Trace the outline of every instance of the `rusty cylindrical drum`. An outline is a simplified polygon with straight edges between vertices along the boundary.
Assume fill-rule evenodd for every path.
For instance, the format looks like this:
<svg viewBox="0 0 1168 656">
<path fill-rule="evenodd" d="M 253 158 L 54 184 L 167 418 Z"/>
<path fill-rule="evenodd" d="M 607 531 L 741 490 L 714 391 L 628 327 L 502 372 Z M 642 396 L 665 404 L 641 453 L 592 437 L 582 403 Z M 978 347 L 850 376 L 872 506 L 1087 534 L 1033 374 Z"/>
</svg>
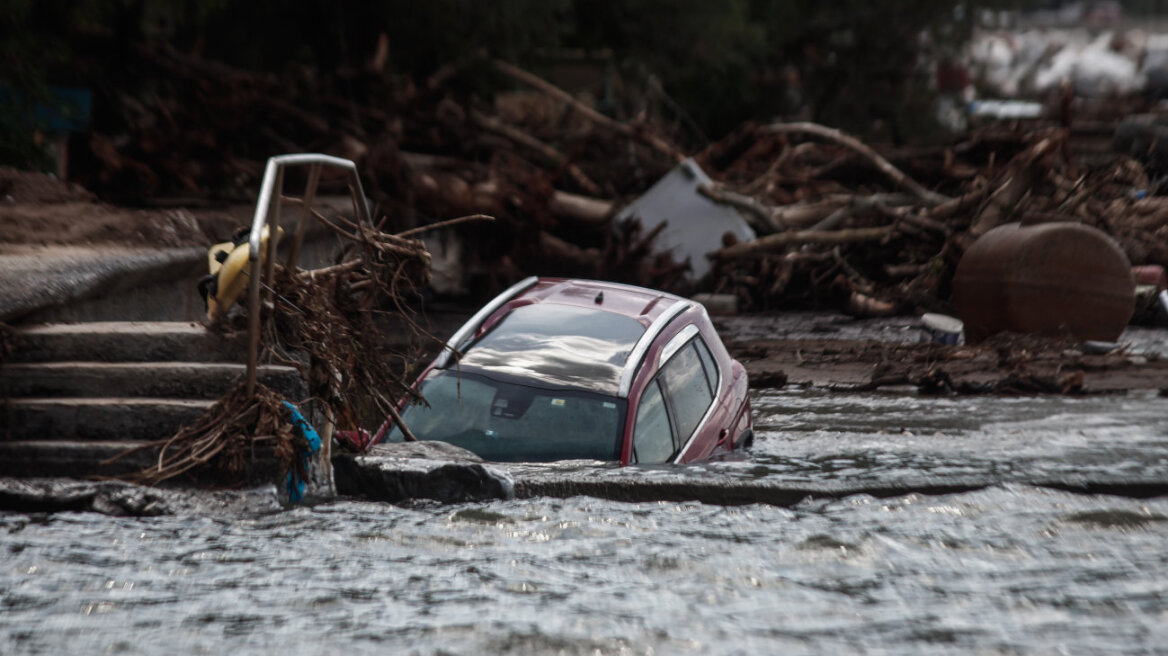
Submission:
<svg viewBox="0 0 1168 656">
<path fill-rule="evenodd" d="M 1029 225 L 1010 223 L 988 231 L 968 249 L 958 264 L 953 282 L 955 311 L 964 323 L 967 343 L 975 343 L 999 332 L 1034 333 L 1085 340 L 1115 341 L 1119 337 L 1134 312 L 1135 288 L 1128 257 L 1110 237 L 1095 228 L 1074 222 L 1055 222 Z"/>
</svg>

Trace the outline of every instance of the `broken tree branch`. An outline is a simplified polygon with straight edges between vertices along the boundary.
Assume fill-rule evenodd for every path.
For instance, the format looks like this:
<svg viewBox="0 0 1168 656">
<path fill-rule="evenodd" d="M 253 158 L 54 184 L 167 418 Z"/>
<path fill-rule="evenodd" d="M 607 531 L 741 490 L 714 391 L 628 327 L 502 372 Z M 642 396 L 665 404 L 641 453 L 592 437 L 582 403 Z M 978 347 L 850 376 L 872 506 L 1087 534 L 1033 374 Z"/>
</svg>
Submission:
<svg viewBox="0 0 1168 656">
<path fill-rule="evenodd" d="M 483 214 L 474 214 L 438 222 L 410 229 L 397 233 L 393 236 L 400 238 L 404 238 L 419 233 L 450 227 L 454 225 L 475 221 L 487 221 L 491 222 L 496 221 L 494 217 Z"/>
<path fill-rule="evenodd" d="M 549 200 L 548 208 L 556 215 L 572 219 L 581 223 L 596 225 L 605 225 L 612 215 L 615 207 L 613 202 L 581 195 L 555 190 Z"/>
<path fill-rule="evenodd" d="M 555 166 L 562 166 L 577 184 L 587 192 L 593 194 L 600 194 L 600 187 L 593 181 L 576 165 L 568 161 L 567 157 L 558 150 L 521 130 L 505 124 L 476 110 L 471 110 L 470 115 L 472 121 L 480 127 L 505 137 L 516 143 L 534 151 Z"/>
<path fill-rule="evenodd" d="M 871 162 L 879 170 L 887 176 L 898 186 L 902 187 L 931 205 L 937 205 L 950 200 L 947 196 L 933 192 L 925 188 L 859 140 L 838 130 L 814 123 L 806 122 L 778 123 L 767 126 L 766 130 L 778 133 L 799 133 L 815 135 L 850 148 Z"/>
<path fill-rule="evenodd" d="M 711 253 L 710 257 L 714 259 L 728 259 L 762 254 L 783 249 L 788 246 L 799 244 L 840 244 L 878 240 L 891 234 L 896 227 L 891 225 L 872 228 L 861 228 L 827 231 L 811 230 L 777 233 L 751 241 L 733 245 Z"/>
<path fill-rule="evenodd" d="M 493 62 L 496 69 L 506 75 L 546 93 L 551 96 L 568 104 L 580 114 L 595 123 L 624 136 L 641 141 L 678 162 L 685 158 L 683 153 L 660 138 L 630 125 L 622 123 L 604 115 L 578 100 L 560 88 L 529 72 L 497 59 Z"/>
<path fill-rule="evenodd" d="M 697 187 L 698 192 L 707 198 L 715 202 L 728 205 L 743 211 L 754 220 L 750 222 L 757 232 L 761 232 L 767 234 L 781 232 L 787 227 L 775 221 L 773 211 L 750 197 L 719 188 L 711 184 L 704 184 Z"/>
</svg>

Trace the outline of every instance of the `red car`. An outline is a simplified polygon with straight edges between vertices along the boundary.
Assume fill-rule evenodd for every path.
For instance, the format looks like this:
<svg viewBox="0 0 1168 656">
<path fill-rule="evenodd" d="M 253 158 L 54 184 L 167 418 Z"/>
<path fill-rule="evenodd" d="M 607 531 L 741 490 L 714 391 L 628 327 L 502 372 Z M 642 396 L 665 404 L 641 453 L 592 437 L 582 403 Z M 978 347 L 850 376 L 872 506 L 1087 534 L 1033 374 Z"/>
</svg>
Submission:
<svg viewBox="0 0 1168 656">
<path fill-rule="evenodd" d="M 729 356 L 702 305 L 670 294 L 632 286 L 603 282 L 531 277 L 515 285 L 490 302 L 456 332 L 441 355 L 424 371 L 415 384 L 429 404 L 413 403 L 401 409 L 404 422 L 418 439 L 446 441 L 494 461 L 543 461 L 585 459 L 639 463 L 688 463 L 751 444 L 753 434 L 747 375 L 742 365 Z M 401 428 L 391 427 L 387 440 L 403 440 Z"/>
</svg>

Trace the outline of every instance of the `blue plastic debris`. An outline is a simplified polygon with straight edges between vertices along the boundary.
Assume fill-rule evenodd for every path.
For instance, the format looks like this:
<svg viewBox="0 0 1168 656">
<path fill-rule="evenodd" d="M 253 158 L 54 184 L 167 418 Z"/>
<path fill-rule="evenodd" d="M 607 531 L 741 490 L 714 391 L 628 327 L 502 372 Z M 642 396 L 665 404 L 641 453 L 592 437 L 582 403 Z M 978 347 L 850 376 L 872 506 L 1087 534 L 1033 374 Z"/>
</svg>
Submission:
<svg viewBox="0 0 1168 656">
<path fill-rule="evenodd" d="M 321 447 L 321 439 L 319 435 L 293 404 L 285 401 L 283 403 L 290 413 L 294 430 L 307 441 L 309 447 L 307 451 L 302 454 L 300 466 L 290 468 L 286 480 L 286 487 L 288 494 L 289 502 L 296 503 L 303 499 L 306 489 L 306 481 L 302 474 L 308 471 L 310 455 L 317 453 Z"/>
</svg>

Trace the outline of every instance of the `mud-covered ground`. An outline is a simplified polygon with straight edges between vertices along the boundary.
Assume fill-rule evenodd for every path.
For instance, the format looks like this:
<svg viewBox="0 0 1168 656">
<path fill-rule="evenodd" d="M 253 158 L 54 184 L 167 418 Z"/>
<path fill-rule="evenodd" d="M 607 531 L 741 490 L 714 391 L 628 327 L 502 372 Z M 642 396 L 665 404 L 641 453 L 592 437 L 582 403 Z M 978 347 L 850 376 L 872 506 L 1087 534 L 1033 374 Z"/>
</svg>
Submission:
<svg viewBox="0 0 1168 656">
<path fill-rule="evenodd" d="M 235 228 L 250 221 L 250 206 L 227 206 L 188 208 L 170 207 L 125 207 L 102 202 L 93 194 L 80 186 L 44 174 L 21 171 L 8 167 L 0 167 L 0 253 L 27 252 L 30 247 L 79 246 L 94 248 L 155 246 L 160 248 L 210 245 L 229 237 Z"/>
<path fill-rule="evenodd" d="M 1168 389 L 1168 347 L 1168 330 L 1130 327 L 1110 351 L 1089 354 L 1080 343 L 1023 335 L 1000 335 L 978 345 L 947 346 L 923 341 L 923 332 L 919 320 L 914 317 L 863 320 L 832 313 L 791 312 L 766 316 L 723 317 L 715 320 L 731 353 L 746 365 L 753 387 L 776 387 L 785 384 L 806 384 L 851 390 L 900 389 L 942 394 L 998 393 L 1003 394 L 1057 393 L 1061 394 L 1112 393 L 1135 389 Z"/>
</svg>

